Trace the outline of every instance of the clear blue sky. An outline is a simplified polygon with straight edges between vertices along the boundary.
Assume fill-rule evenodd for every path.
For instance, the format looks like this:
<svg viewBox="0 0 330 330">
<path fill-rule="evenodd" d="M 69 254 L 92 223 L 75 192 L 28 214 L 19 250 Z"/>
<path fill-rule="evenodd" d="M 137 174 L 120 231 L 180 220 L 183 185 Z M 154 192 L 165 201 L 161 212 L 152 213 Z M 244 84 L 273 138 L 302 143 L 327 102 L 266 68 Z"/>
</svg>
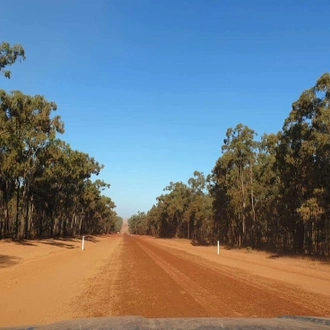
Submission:
<svg viewBox="0 0 330 330">
<path fill-rule="evenodd" d="M 279 131 L 294 102 L 303 90 L 312 86 L 321 74 L 330 70 L 330 1 L 310 0 L 247 1 L 211 0 L 60 0 L 48 1 L 2 1 L 0 21 L 0 41 L 23 44 L 28 60 L 12 67 L 12 79 L 8 81 L 2 78 L 0 87 L 9 90 L 18 89 L 28 94 L 41 94 L 58 104 L 58 113 L 65 122 L 66 132 L 62 137 L 74 148 L 88 153 L 106 166 L 100 178 L 112 184 L 106 193 L 117 203 L 117 213 L 126 218 L 139 210 L 147 211 L 169 181 L 186 181 L 196 169 L 208 174 L 218 158 L 226 129 L 242 122 L 260 134 Z"/>
</svg>

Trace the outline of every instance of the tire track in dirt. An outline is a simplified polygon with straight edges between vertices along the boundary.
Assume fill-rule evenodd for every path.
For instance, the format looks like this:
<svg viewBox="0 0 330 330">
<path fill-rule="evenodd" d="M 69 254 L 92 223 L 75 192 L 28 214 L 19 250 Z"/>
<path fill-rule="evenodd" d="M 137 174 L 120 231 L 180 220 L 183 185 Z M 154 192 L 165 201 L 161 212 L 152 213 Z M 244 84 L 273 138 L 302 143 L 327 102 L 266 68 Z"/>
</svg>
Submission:
<svg viewBox="0 0 330 330">
<path fill-rule="evenodd" d="M 218 296 L 208 291 L 193 281 L 186 275 L 170 264 L 153 252 L 143 244 L 137 241 L 139 245 L 154 262 L 161 267 L 164 272 L 166 273 L 186 292 L 199 304 L 208 312 L 208 316 L 213 316 L 222 317 L 227 316 L 231 314 L 230 312 L 226 312 L 226 305 L 222 303 Z M 239 314 L 235 315 L 238 316 Z"/>
<path fill-rule="evenodd" d="M 311 295 L 288 284 L 254 275 L 248 272 L 213 263 L 201 257 L 160 245 L 143 237 L 124 235 L 116 239 L 111 253 L 107 254 L 97 273 L 84 284 L 85 290 L 78 300 L 76 317 L 131 316 L 141 316 L 150 318 L 179 317 L 273 317 L 281 315 L 307 315 L 322 316 L 326 314 L 325 308 L 329 305 L 320 295 Z"/>
<path fill-rule="evenodd" d="M 322 316 L 325 312 L 324 308 L 318 308 L 314 305 L 310 306 L 310 300 L 304 300 L 311 295 L 302 295 L 300 291 L 296 292 L 280 283 L 273 281 L 271 285 L 259 284 L 256 277 L 253 282 L 250 276 L 244 278 L 242 274 L 230 274 L 218 268 L 214 268 L 200 258 L 185 254 L 184 258 L 182 253 L 178 253 L 176 250 L 160 248 L 136 236 L 135 238 L 138 244 L 148 252 L 151 258 L 154 258 L 173 279 L 179 281 L 181 285 L 185 286 L 189 293 L 198 299 L 200 295 L 199 293 L 204 292 L 210 307 L 208 310 L 211 316 L 218 316 L 213 314 L 215 306 L 220 306 L 222 315 L 229 316 L 270 317 L 287 314 L 302 315 L 318 315 Z M 185 277 L 189 284 L 182 284 Z M 205 304 L 203 298 L 201 304 L 207 309 Z M 301 294 L 298 300 L 294 299 Z M 195 289 L 189 290 L 188 286 Z M 291 295 L 293 291 L 296 295 Z"/>
<path fill-rule="evenodd" d="M 207 311 L 199 304 L 160 267 L 154 261 L 137 243 L 135 239 L 127 235 L 124 235 L 123 242 L 122 257 L 122 268 L 114 289 L 120 297 L 118 303 L 115 307 L 112 316 L 137 315 L 150 318 L 171 317 L 189 317 L 193 315 L 200 317 L 208 316 Z"/>
<path fill-rule="evenodd" d="M 208 313 L 189 295 L 166 273 L 141 249 L 134 239 L 128 235 L 124 235 L 120 240 L 113 253 L 104 263 L 100 269 L 99 273 L 88 281 L 88 287 L 76 302 L 77 310 L 75 317 L 92 317 L 137 315 L 147 317 L 171 317 L 208 316 Z"/>
<path fill-rule="evenodd" d="M 297 256 L 280 257 L 258 251 L 254 251 L 250 254 L 237 249 L 229 250 L 222 248 L 219 256 L 215 255 L 216 248 L 211 246 L 206 247 L 200 246 L 192 246 L 190 241 L 183 239 L 154 239 L 150 237 L 142 237 L 151 244 L 155 244 L 165 249 L 173 249 L 184 256 L 188 255 L 192 257 L 208 263 L 208 265 L 223 270 L 230 270 L 230 273 L 238 272 L 245 277 L 248 275 L 253 278 L 257 276 L 261 279 L 280 282 L 284 283 L 292 288 L 293 287 L 298 291 L 302 290 L 322 295 L 327 296 L 329 302 L 330 290 L 330 265 L 325 260 L 321 261 L 311 260 L 307 257 Z"/>
<path fill-rule="evenodd" d="M 181 249 L 177 249 L 168 245 L 156 244 L 161 250 L 165 250 L 183 259 L 199 265 L 203 268 L 212 269 L 219 273 L 226 276 L 234 281 L 238 280 L 250 287 L 254 287 L 257 292 L 262 290 L 286 301 L 287 303 L 300 308 L 301 312 L 299 315 L 314 315 L 330 317 L 330 304 L 329 295 L 311 291 L 309 284 L 314 284 L 313 281 L 316 277 L 306 276 L 305 286 L 297 285 L 280 280 L 277 280 L 252 273 L 242 269 L 233 267 L 217 262 L 212 262 L 201 255 L 195 255 Z M 157 241 L 147 240 L 148 243 L 154 246 Z M 283 266 L 280 270 L 280 275 L 287 270 Z M 274 267 L 274 274 L 278 274 L 276 272 L 278 267 Z M 253 270 L 256 263 L 252 263 L 251 269 Z M 138 239 L 146 240 L 146 238 L 139 237 Z M 326 280 L 323 279 L 324 283 L 326 289 Z M 241 263 L 237 263 L 237 267 L 239 267 Z M 288 274 L 292 274 L 289 270 Z M 305 314 L 309 311 L 309 314 Z"/>
<path fill-rule="evenodd" d="M 161 245 L 157 245 L 161 250 L 165 250 L 183 259 L 193 263 L 204 269 L 208 269 L 213 270 L 222 275 L 227 277 L 233 281 L 238 281 L 241 283 L 245 283 L 248 287 L 253 288 L 258 292 L 264 291 L 275 296 L 277 300 L 281 299 L 285 301 L 290 305 L 301 311 L 298 315 L 307 315 L 330 316 L 330 308 L 329 297 L 326 295 L 310 292 L 308 286 L 306 286 L 306 290 L 302 290 L 301 286 L 297 285 L 289 284 L 279 280 L 270 279 L 262 276 L 253 274 L 237 268 L 223 265 L 220 263 L 213 263 L 203 257 L 191 254 L 183 250 L 179 250 L 168 246 Z M 148 241 L 148 244 L 154 246 L 153 242 Z M 145 237 L 141 238 L 137 238 L 145 241 Z M 285 270 L 281 269 L 281 273 Z"/>
</svg>

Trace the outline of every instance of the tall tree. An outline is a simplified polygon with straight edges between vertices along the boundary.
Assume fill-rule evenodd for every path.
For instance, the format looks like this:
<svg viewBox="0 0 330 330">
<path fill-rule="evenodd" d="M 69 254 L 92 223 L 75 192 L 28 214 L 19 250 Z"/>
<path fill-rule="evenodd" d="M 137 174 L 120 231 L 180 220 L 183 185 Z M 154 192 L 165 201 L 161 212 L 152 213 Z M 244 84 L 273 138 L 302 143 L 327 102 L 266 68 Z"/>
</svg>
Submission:
<svg viewBox="0 0 330 330">
<path fill-rule="evenodd" d="M 98 233 L 112 231 L 120 225 L 120 220 L 114 210 L 115 205 L 111 198 L 102 195 L 102 191 L 111 186 L 101 180 L 91 181 L 91 175 L 98 175 L 103 166 L 87 154 L 76 150 L 72 150 L 68 144 L 56 138 L 56 133 L 64 133 L 64 125 L 59 116 L 54 116 L 53 112 L 58 108 L 54 102 L 49 102 L 41 95 L 32 96 L 26 95 L 19 91 L 14 91 L 7 93 L 0 89 L 0 238 L 5 237 L 27 238 L 32 237 L 74 235 L 84 233 Z M 25 60 L 24 49 L 19 45 L 12 45 L 5 42 L 0 45 L 0 72 L 9 79 L 11 71 L 6 68 L 19 60 Z"/>
<path fill-rule="evenodd" d="M 55 138 L 56 132 L 63 132 L 63 124 L 58 116 L 51 118 L 51 112 L 57 109 L 55 103 L 46 101 L 43 97 L 38 95 L 33 97 L 29 96 L 17 91 L 8 94 L 1 90 L 0 93 L 0 119 L 1 123 L 0 130 L 0 142 L 6 152 L 10 154 L 16 183 L 17 194 L 16 225 L 16 238 L 19 234 L 19 227 L 21 227 L 21 232 L 20 236 L 26 238 L 28 234 L 30 202 L 30 186 L 36 170 L 38 162 L 38 154 L 46 145 L 51 140 Z M 23 206 L 20 209 L 20 199 L 22 199 Z"/>
<path fill-rule="evenodd" d="M 239 219 L 238 223 L 240 228 L 239 240 L 238 244 L 239 246 L 254 242 L 256 217 L 255 208 L 254 183 L 254 167 L 256 160 L 256 150 L 258 147 L 258 143 L 254 140 L 255 132 L 251 129 L 239 123 L 234 129 L 229 128 L 226 133 L 226 138 L 222 147 L 223 155 L 231 183 L 229 190 L 226 191 L 230 196 L 231 203 Z M 218 172 L 218 168 L 215 168 L 214 173 Z M 220 166 L 223 166 L 223 162 L 220 162 Z M 249 228 L 247 228 L 247 224 L 249 224 Z"/>
<path fill-rule="evenodd" d="M 283 131 L 280 135 L 280 143 L 277 150 L 277 163 L 283 184 L 282 197 L 282 204 L 285 204 L 284 215 L 293 239 L 293 246 L 296 251 L 303 252 L 306 248 L 310 253 L 315 249 L 314 244 L 316 231 L 320 229 L 326 235 L 326 245 L 329 246 L 329 202 L 330 192 L 329 188 L 330 180 L 330 147 L 330 74 L 324 74 L 318 80 L 315 86 L 303 92 L 297 101 L 292 104 L 292 109 L 283 126 Z"/>
<path fill-rule="evenodd" d="M 2 42 L 0 45 L 0 73 L 5 76 L 3 77 L 10 78 L 11 76 L 11 71 L 5 68 L 13 64 L 18 60 L 23 61 L 21 60 L 25 60 L 25 53 L 24 49 L 21 45 L 17 44 L 16 44 L 12 46 L 7 42 Z"/>
</svg>

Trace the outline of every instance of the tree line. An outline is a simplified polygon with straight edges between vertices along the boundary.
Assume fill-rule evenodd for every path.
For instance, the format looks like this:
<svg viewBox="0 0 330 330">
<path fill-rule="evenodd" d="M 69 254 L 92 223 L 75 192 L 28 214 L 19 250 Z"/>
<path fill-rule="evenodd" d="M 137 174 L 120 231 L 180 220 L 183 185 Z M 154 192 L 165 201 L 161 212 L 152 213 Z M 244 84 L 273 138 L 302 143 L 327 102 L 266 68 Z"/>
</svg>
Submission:
<svg viewBox="0 0 330 330">
<path fill-rule="evenodd" d="M 258 139 L 255 131 L 245 125 L 241 124 L 227 130 L 222 147 L 222 153 L 211 172 L 208 176 L 196 171 L 191 179 L 186 183 L 181 182 L 171 183 L 157 199 L 157 203 L 146 213 L 140 212 L 129 219 L 129 228 L 132 233 L 152 235 L 158 237 L 178 237 L 187 238 L 198 244 L 213 244 L 219 239 L 221 243 L 233 247 L 249 247 L 263 249 L 275 249 L 290 252 L 325 255 L 330 255 L 330 73 L 325 73 L 319 78 L 314 86 L 304 91 L 296 102 L 292 103 L 292 108 L 281 130 L 275 134 L 264 134 Z"/>
<path fill-rule="evenodd" d="M 115 204 L 110 198 L 103 195 L 102 191 L 111 186 L 101 180 L 92 181 L 92 177 L 99 174 L 103 166 L 86 153 L 72 149 L 69 144 L 59 139 L 57 135 L 64 132 L 64 124 L 59 116 L 53 114 L 57 109 L 56 103 L 47 101 L 42 95 L 29 96 L 19 91 L 6 92 L 0 88 L 0 238 L 24 238 L 70 236 L 85 234 L 107 233 L 120 230 L 123 220 L 115 212 Z M 5 78 L 11 78 L 11 73 L 8 67 L 16 62 L 25 60 L 25 53 L 22 46 L 2 42 L 0 46 L 0 74 Z"/>
</svg>

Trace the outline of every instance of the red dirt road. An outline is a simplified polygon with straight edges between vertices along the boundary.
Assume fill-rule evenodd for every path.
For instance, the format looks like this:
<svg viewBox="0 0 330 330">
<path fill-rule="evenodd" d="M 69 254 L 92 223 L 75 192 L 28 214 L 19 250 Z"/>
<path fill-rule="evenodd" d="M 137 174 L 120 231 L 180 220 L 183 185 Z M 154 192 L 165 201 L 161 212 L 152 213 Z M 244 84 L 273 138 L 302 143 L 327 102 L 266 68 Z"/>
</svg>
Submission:
<svg viewBox="0 0 330 330">
<path fill-rule="evenodd" d="M 187 240 L 165 240 L 126 235 L 98 237 L 93 241 L 86 241 L 86 250 L 82 252 L 78 241 L 47 241 L 30 242 L 25 245 L 0 242 L 0 326 L 49 323 L 60 320 L 81 317 L 136 315 L 147 317 L 202 317 L 206 316 L 223 317 L 272 317 L 280 315 L 301 315 L 330 316 L 330 265 L 301 259 L 275 258 L 265 253 L 221 250 L 220 256 L 216 256 L 216 249 L 212 247 L 192 247 Z"/>
</svg>

